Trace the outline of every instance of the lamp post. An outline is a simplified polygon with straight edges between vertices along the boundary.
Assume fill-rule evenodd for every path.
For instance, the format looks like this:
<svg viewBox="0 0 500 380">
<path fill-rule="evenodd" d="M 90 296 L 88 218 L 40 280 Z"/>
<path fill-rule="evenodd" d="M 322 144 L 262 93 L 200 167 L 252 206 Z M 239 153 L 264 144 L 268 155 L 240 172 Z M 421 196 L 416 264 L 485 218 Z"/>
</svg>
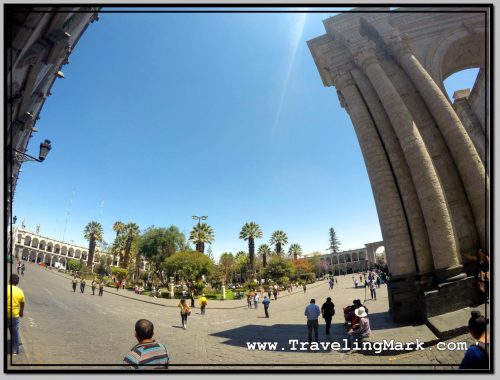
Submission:
<svg viewBox="0 0 500 380">
<path fill-rule="evenodd" d="M 205 220 L 208 219 L 208 216 L 192 216 L 192 219 L 197 220 L 198 220 L 198 226 L 200 226 L 201 222 L 201 220 Z"/>
<path fill-rule="evenodd" d="M 40 147 L 39 156 L 40 157 L 36 158 L 23 152 L 21 152 L 13 148 L 12 149 L 13 155 L 13 159 L 19 163 L 20 164 L 29 161 L 43 162 L 52 148 L 51 145 L 51 141 L 46 139 L 44 142 L 40 143 Z"/>
</svg>

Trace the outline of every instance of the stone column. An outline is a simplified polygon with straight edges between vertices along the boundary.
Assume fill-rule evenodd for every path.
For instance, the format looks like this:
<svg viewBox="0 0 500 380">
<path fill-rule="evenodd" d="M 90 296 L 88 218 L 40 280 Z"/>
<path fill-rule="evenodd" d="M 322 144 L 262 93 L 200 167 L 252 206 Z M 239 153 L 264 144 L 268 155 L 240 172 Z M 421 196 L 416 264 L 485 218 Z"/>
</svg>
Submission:
<svg viewBox="0 0 500 380">
<path fill-rule="evenodd" d="M 488 248 L 486 240 L 486 196 L 489 192 L 489 180 L 479 155 L 459 118 L 446 97 L 432 78 L 400 37 L 394 37 L 385 40 L 390 51 L 398 60 L 401 66 L 413 82 L 430 111 L 444 138 L 463 182 L 466 193 L 471 206 L 481 245 L 485 252 Z"/>
<path fill-rule="evenodd" d="M 426 225 L 435 269 L 441 270 L 459 266 L 456 243 L 447 203 L 429 153 L 409 111 L 392 83 L 378 62 L 373 49 L 365 48 L 358 51 L 355 56 L 355 60 L 368 77 L 378 95 L 381 102 L 394 128 L 409 167 L 419 200 Z"/>
<path fill-rule="evenodd" d="M 386 242 L 386 247 L 390 260 L 389 269 L 392 275 L 402 275 L 416 272 L 415 262 L 407 225 L 402 207 L 401 202 L 389 164 L 371 117 L 363 100 L 349 72 L 343 71 L 338 73 L 333 77 L 335 85 L 345 103 L 346 108 L 352 120 L 364 158 L 373 191 L 384 241 Z"/>
<path fill-rule="evenodd" d="M 173 277 L 169 277 L 169 298 L 172 298 L 172 300 L 175 296 L 174 290 L 175 292 L 174 285 L 174 279 Z"/>
<path fill-rule="evenodd" d="M 410 236 L 417 263 L 418 272 L 429 272 L 433 270 L 433 261 L 426 228 L 418 198 L 409 169 L 397 137 L 391 124 L 375 91 L 366 76 L 358 68 L 351 71 L 360 92 L 365 100 L 370 111 L 373 116 L 373 120 L 382 141 L 384 145 L 398 186 L 410 231 Z M 372 244 L 371 246 L 369 260 L 372 262 L 376 262 Z"/>
</svg>

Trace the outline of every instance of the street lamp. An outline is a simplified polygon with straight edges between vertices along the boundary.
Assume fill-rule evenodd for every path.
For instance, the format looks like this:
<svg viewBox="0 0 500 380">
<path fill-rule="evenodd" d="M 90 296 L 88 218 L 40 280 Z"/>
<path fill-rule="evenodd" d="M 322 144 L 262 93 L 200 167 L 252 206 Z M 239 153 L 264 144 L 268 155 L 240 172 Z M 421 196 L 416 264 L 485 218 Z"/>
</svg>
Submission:
<svg viewBox="0 0 500 380">
<path fill-rule="evenodd" d="M 29 161 L 43 162 L 51 149 L 51 141 L 46 139 L 44 142 L 40 143 L 40 145 L 39 158 L 36 158 L 25 153 L 19 151 L 13 148 L 12 147 L 13 154 L 13 158 L 19 163 L 23 163 Z"/>
<path fill-rule="evenodd" d="M 198 220 L 198 225 L 202 224 L 201 223 L 201 220 L 205 220 L 208 219 L 208 216 L 192 216 L 192 219 L 197 220 Z"/>
</svg>

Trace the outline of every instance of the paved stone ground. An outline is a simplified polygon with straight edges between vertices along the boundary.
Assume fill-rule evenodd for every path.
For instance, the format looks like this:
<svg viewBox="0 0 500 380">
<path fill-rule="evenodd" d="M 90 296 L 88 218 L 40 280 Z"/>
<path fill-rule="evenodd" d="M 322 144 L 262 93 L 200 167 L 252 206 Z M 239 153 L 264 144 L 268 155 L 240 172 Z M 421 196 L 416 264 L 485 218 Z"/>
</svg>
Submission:
<svg viewBox="0 0 500 380">
<path fill-rule="evenodd" d="M 14 358 L 12 369 L 40 368 L 65 369 L 98 369 L 100 365 L 121 364 L 123 357 L 135 343 L 133 327 L 138 318 L 147 318 L 155 324 L 155 338 L 168 346 L 172 368 L 195 368 L 189 366 L 195 364 L 207 368 L 234 369 L 231 364 L 243 365 L 247 368 L 270 369 L 297 364 L 298 370 L 325 369 L 447 369 L 457 368 L 463 356 L 463 351 L 440 351 L 433 345 L 422 351 L 376 354 L 372 352 L 359 352 L 349 355 L 335 351 L 292 351 L 288 339 L 307 342 L 307 330 L 305 325 L 304 308 L 315 297 L 320 307 L 328 295 L 332 297 L 337 311 L 333 321 L 332 334 L 328 338 L 324 333 L 324 322 L 320 320 L 320 342 L 341 342 L 344 337 L 342 307 L 349 305 L 355 297 L 364 300 L 364 288 L 354 289 L 351 276 L 341 277 L 332 292 L 325 281 L 310 285 L 305 295 L 300 288 L 291 294 L 284 293 L 271 303 L 269 320 L 265 318 L 262 305 L 256 310 L 246 308 L 246 301 L 210 301 L 206 315 L 201 315 L 197 307 L 189 318 L 187 331 L 182 329 L 179 312 L 175 307 L 177 300 L 157 300 L 147 297 L 110 289 L 102 297 L 92 296 L 89 286 L 84 294 L 72 292 L 69 278 L 53 271 L 28 263 L 25 277 L 21 278 L 20 287 L 24 290 L 27 300 L 25 315 L 21 323 L 21 336 L 24 352 Z M 382 286 L 378 291 L 378 301 L 367 300 L 373 333 L 372 340 L 391 339 L 406 342 L 419 338 L 423 341 L 435 342 L 436 338 L 425 326 L 411 325 L 397 326 L 389 319 L 386 287 Z M 277 351 L 249 351 L 246 342 L 266 342 L 278 342 Z M 472 342 L 466 335 L 451 340 Z M 134 297 L 149 302 L 138 302 Z M 47 364 L 59 364 L 55 368 Z"/>
</svg>

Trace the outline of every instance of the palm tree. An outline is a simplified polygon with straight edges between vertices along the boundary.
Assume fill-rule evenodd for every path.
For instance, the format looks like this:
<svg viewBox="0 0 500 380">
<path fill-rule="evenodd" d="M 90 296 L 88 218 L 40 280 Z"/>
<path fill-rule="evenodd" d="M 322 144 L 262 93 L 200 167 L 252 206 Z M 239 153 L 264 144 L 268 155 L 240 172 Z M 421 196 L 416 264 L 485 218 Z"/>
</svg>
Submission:
<svg viewBox="0 0 500 380">
<path fill-rule="evenodd" d="M 271 251 L 270 247 L 266 244 L 263 244 L 259 246 L 258 250 L 258 254 L 262 257 L 263 267 L 265 268 L 267 264 L 267 257 L 271 255 Z"/>
<path fill-rule="evenodd" d="M 248 240 L 249 248 L 249 268 L 252 272 L 254 267 L 255 251 L 255 246 L 254 239 L 258 238 L 262 238 L 263 234 L 261 229 L 259 225 L 254 222 L 246 222 L 243 226 L 240 232 L 239 238 L 241 239 Z"/>
<path fill-rule="evenodd" d="M 124 226 L 123 232 L 125 237 L 125 242 L 124 255 L 123 259 L 120 263 L 121 268 L 127 268 L 129 263 L 130 258 L 130 254 L 133 240 L 139 235 L 140 230 L 138 225 L 134 223 L 129 223 Z"/>
<path fill-rule="evenodd" d="M 88 254 L 87 267 L 90 268 L 92 267 L 94 256 L 95 251 L 97 242 L 101 242 L 103 239 L 103 228 L 101 224 L 95 221 L 90 221 L 87 225 L 84 230 L 84 235 L 85 239 L 89 241 L 89 250 Z"/>
<path fill-rule="evenodd" d="M 276 249 L 277 256 L 281 256 L 282 248 L 282 246 L 287 244 L 288 243 L 288 239 L 286 233 L 281 230 L 275 230 L 271 236 L 270 243 L 270 245 L 275 245 Z"/>
<path fill-rule="evenodd" d="M 204 253 L 205 243 L 211 244 L 211 242 L 215 240 L 214 233 L 212 227 L 205 223 L 200 223 L 196 225 L 191 229 L 189 240 L 194 243 L 195 243 L 196 247 L 196 251 L 201 252 L 199 253 Z"/>
<path fill-rule="evenodd" d="M 117 237 L 123 232 L 125 228 L 125 224 L 123 222 L 119 221 L 118 221 L 114 223 L 112 228 L 116 233 L 116 237 Z"/>
<path fill-rule="evenodd" d="M 296 259 L 301 256 L 303 252 L 301 246 L 298 244 L 292 244 L 289 248 L 289 256 L 293 256 L 294 260 L 298 260 Z"/>
</svg>

